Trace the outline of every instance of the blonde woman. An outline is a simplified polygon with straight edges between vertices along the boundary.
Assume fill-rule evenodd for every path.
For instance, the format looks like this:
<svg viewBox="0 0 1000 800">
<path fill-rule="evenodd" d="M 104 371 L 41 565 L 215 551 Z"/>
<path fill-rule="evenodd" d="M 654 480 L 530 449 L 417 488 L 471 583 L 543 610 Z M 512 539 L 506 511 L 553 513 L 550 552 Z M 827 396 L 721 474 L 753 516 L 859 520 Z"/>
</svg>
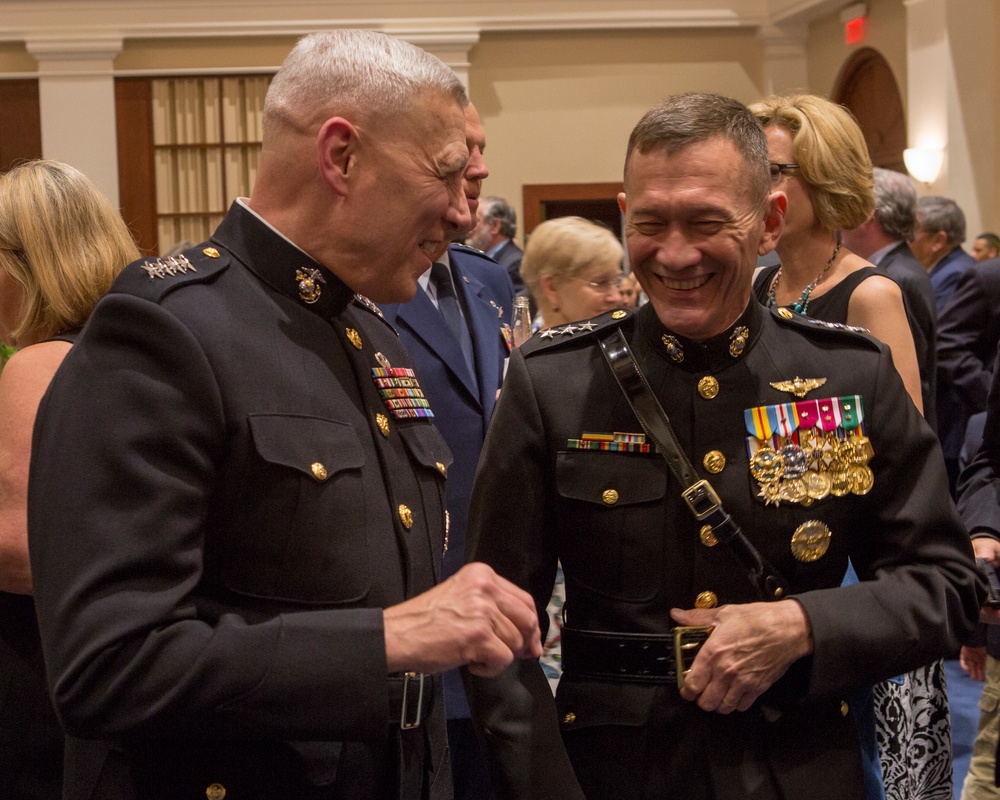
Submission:
<svg viewBox="0 0 1000 800">
<path fill-rule="evenodd" d="M 623 248 L 611 230 L 582 218 L 570 216 L 545 221 L 533 230 L 526 246 L 521 266 L 521 274 L 537 306 L 543 329 L 590 318 L 620 306 Z"/>
<path fill-rule="evenodd" d="M 52 161 L 26 162 L 0 177 L 0 341 L 19 348 L 0 372 L 0 628 L 0 785 L 14 797 L 61 798 L 62 733 L 48 699 L 31 594 L 32 583 L 28 559 L 26 505 L 32 430 L 38 405 L 54 374 L 102 293 L 108 289 L 117 274 L 140 254 L 117 210 L 84 175 L 67 165 Z"/>
<path fill-rule="evenodd" d="M 840 244 L 839 231 L 853 229 L 867 220 L 874 209 L 873 170 L 864 137 L 848 110 L 820 97 L 804 94 L 769 98 L 751 106 L 767 136 L 773 188 L 786 194 L 788 204 L 783 233 L 776 248 L 781 265 L 764 270 L 755 280 L 755 293 L 766 305 L 787 307 L 798 313 L 827 321 L 865 328 L 891 348 L 893 360 L 916 407 L 922 410 L 919 368 L 901 291 L 892 279 Z"/>
</svg>

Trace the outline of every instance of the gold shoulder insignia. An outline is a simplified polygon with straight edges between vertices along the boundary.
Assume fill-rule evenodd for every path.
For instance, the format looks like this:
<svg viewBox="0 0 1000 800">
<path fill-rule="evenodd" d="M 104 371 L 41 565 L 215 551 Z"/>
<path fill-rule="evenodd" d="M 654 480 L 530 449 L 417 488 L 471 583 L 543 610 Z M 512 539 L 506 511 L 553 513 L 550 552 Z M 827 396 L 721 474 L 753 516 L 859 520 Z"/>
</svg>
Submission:
<svg viewBox="0 0 1000 800">
<path fill-rule="evenodd" d="M 771 382 L 770 385 L 777 390 L 790 393 L 797 398 L 803 398 L 811 391 L 822 386 L 827 382 L 827 378 L 817 378 L 803 379 L 797 376 L 792 381 L 785 381 Z"/>
</svg>

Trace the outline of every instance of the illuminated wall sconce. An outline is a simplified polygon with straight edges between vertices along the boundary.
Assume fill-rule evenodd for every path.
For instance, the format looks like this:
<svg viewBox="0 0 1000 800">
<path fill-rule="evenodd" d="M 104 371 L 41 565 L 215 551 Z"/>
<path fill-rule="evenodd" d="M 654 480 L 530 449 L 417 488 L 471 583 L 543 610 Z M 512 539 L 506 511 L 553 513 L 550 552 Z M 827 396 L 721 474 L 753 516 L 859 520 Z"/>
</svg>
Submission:
<svg viewBox="0 0 1000 800">
<path fill-rule="evenodd" d="M 907 170 L 915 179 L 928 186 L 934 183 L 940 173 L 944 158 L 944 149 L 939 147 L 918 147 L 905 149 L 903 153 L 904 161 Z"/>
</svg>

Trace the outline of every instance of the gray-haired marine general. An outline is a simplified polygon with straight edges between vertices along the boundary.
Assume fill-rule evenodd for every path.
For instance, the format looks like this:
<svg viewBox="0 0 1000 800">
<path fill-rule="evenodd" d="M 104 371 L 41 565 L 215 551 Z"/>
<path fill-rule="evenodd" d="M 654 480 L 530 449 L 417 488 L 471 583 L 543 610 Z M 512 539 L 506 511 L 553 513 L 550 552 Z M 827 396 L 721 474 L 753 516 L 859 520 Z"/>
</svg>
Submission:
<svg viewBox="0 0 1000 800">
<path fill-rule="evenodd" d="M 557 564 L 564 570 L 563 674 L 554 699 L 538 664 L 521 660 L 496 677 L 466 676 L 469 697 L 501 797 L 587 800 L 843 800 L 863 797 L 862 760 L 850 697 L 857 689 L 952 653 L 977 620 L 981 590 L 967 536 L 951 502 L 938 442 L 909 399 L 885 346 L 853 330 L 800 318 L 787 308 L 765 309 L 749 296 L 756 257 L 770 251 L 782 230 L 786 200 L 770 186 L 766 140 L 754 117 L 738 102 L 706 93 L 670 97 L 644 115 L 629 139 L 622 196 L 630 263 L 650 301 L 637 312 L 621 310 L 535 338 L 514 351 L 477 474 L 467 542 L 467 559 L 484 561 L 532 594 L 543 628 Z M 862 582 L 840 587 L 850 558 Z"/>
<path fill-rule="evenodd" d="M 438 584 L 447 534 L 444 486 L 452 455 L 432 423 L 434 413 L 404 348 L 373 302 L 407 301 L 435 251 L 472 223 L 461 180 L 468 160 L 461 83 L 437 58 L 380 33 L 340 31 L 304 37 L 273 80 L 267 95 L 259 176 L 251 197 L 237 200 L 210 240 L 179 255 L 130 265 L 100 303 L 42 404 L 35 432 L 29 503 L 30 552 L 46 666 L 57 714 L 76 740 L 69 744 L 66 800 L 305 799 L 449 800 L 451 789 L 439 672 L 462 664 L 493 674 L 518 657 L 540 654 L 538 625 L 528 596 L 483 565 L 470 565 Z"/>
</svg>

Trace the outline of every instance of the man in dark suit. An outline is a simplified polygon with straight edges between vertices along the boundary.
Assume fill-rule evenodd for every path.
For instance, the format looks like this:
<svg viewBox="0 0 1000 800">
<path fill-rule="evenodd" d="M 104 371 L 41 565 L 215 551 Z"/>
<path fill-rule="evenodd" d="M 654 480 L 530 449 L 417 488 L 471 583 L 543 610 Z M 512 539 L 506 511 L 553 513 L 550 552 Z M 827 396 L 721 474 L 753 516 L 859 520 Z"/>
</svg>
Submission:
<svg viewBox="0 0 1000 800">
<path fill-rule="evenodd" d="M 952 439 L 964 440 L 965 426 L 970 416 L 986 410 L 987 398 L 992 380 L 992 372 L 1000 336 L 1000 258 L 981 262 L 961 275 L 954 292 L 941 314 L 938 323 L 938 362 L 939 380 L 952 392 L 954 412 L 944 439 L 946 456 L 954 450 Z"/>
<path fill-rule="evenodd" d="M 750 294 L 756 256 L 771 249 L 782 231 L 787 198 L 771 188 L 766 140 L 754 116 L 735 100 L 694 92 L 667 99 L 643 116 L 629 139 L 622 196 L 630 262 L 650 301 L 634 314 L 620 309 L 586 323 L 552 328 L 514 351 L 477 474 L 468 537 L 468 558 L 484 561 L 531 593 L 542 618 L 559 561 L 565 576 L 562 677 L 554 701 L 538 663 L 520 661 L 495 678 L 468 676 L 469 698 L 502 797 L 589 800 L 852 800 L 863 797 L 862 762 L 850 693 L 953 652 L 976 621 L 981 590 L 967 536 L 950 501 L 936 438 L 911 402 L 883 344 L 857 333 L 755 303 Z M 656 399 L 671 417 L 676 446 L 651 418 Z M 862 580 L 853 586 L 840 586 L 849 558 Z M 712 627 L 674 638 L 671 625 Z M 626 397 L 637 394 L 646 420 L 641 423 Z"/>
<path fill-rule="evenodd" d="M 917 207 L 917 220 L 910 246 L 918 259 L 928 271 L 935 294 L 935 307 L 938 318 L 938 367 L 936 401 L 937 430 L 948 470 L 950 486 L 954 494 L 958 473 L 958 459 L 962 444 L 965 424 L 968 414 L 956 388 L 941 369 L 940 339 L 943 313 L 963 274 L 978 262 L 960 247 L 967 233 L 964 213 L 954 200 L 940 196 L 927 196 L 919 199 Z"/>
<path fill-rule="evenodd" d="M 934 290 L 926 270 L 913 254 L 907 243 L 914 231 L 917 199 L 911 178 L 900 173 L 876 167 L 874 171 L 874 186 L 875 208 L 868 220 L 856 229 L 841 233 L 844 246 L 882 269 L 900 286 L 916 351 L 921 381 L 921 393 L 924 416 L 931 428 L 936 428 L 936 352 L 937 328 Z"/>
<path fill-rule="evenodd" d="M 459 245 L 450 245 L 432 258 L 442 269 L 436 267 L 420 277 L 421 289 L 409 303 L 382 305 L 386 320 L 399 331 L 400 337 L 411 356 L 425 394 L 435 410 L 434 422 L 455 457 L 448 471 L 446 494 L 449 523 L 448 547 L 443 557 L 442 576 L 446 578 L 461 569 L 473 478 L 510 349 L 513 288 L 505 270 L 481 252 Z M 442 675 L 456 800 L 487 800 L 491 795 L 488 776 L 472 725 L 468 705 L 457 669 Z M 489 173 L 483 158 L 485 135 L 477 110 L 471 103 L 466 107 L 466 137 L 470 155 L 463 184 L 471 213 L 476 214 L 481 185 Z M 454 332 L 444 311 L 445 294 L 457 300 L 455 319 L 465 330 Z M 471 347 L 471 359 L 467 361 L 463 347 Z"/>
<path fill-rule="evenodd" d="M 471 565 L 437 586 L 446 541 L 445 478 L 451 458 L 407 353 L 372 301 L 408 301 L 439 246 L 472 223 L 461 181 L 468 157 L 461 82 L 438 59 L 411 45 L 365 30 L 308 35 L 297 44 L 267 91 L 259 176 L 250 199 L 238 199 L 210 241 L 176 257 L 131 264 L 103 300 L 46 395 L 35 432 L 29 502 L 30 555 L 46 666 L 57 712 L 71 735 L 110 740 L 105 760 L 79 750 L 68 753 L 67 799 L 172 800 L 183 798 L 446 800 L 452 795 L 438 672 L 472 661 L 476 671 L 496 672 L 516 657 L 541 653 L 531 599 L 482 565 Z"/>
<path fill-rule="evenodd" d="M 925 196 L 918 199 L 916 224 L 910 243 L 912 251 L 928 272 L 935 292 L 935 306 L 939 316 L 942 312 L 963 273 L 976 263 L 975 259 L 961 248 L 966 236 L 966 225 L 964 213 L 953 199 L 941 196 Z"/>
<path fill-rule="evenodd" d="M 517 294 L 525 292 L 525 286 L 520 274 L 520 267 L 524 252 L 514 241 L 517 231 L 517 222 L 516 213 L 504 198 L 496 196 L 483 197 L 477 210 L 475 225 L 467 237 L 468 244 L 484 252 L 507 270 Z"/>
<path fill-rule="evenodd" d="M 976 556 L 987 560 L 994 569 L 1000 568 L 1000 371 L 995 371 L 992 377 L 986 413 L 976 415 L 970 420 L 966 444 L 969 461 L 962 471 L 959 486 L 958 507 L 971 536 Z M 997 775 L 998 745 L 1000 738 L 1000 705 L 996 701 L 1000 688 L 1000 627 L 994 619 L 992 624 L 981 626 L 980 635 L 981 647 L 962 647 L 962 663 L 974 679 L 985 681 L 976 741 L 961 796 L 965 800 L 986 800 L 1000 796 L 1000 782 Z M 975 426 L 979 428 L 978 434 L 971 429 Z"/>
</svg>

